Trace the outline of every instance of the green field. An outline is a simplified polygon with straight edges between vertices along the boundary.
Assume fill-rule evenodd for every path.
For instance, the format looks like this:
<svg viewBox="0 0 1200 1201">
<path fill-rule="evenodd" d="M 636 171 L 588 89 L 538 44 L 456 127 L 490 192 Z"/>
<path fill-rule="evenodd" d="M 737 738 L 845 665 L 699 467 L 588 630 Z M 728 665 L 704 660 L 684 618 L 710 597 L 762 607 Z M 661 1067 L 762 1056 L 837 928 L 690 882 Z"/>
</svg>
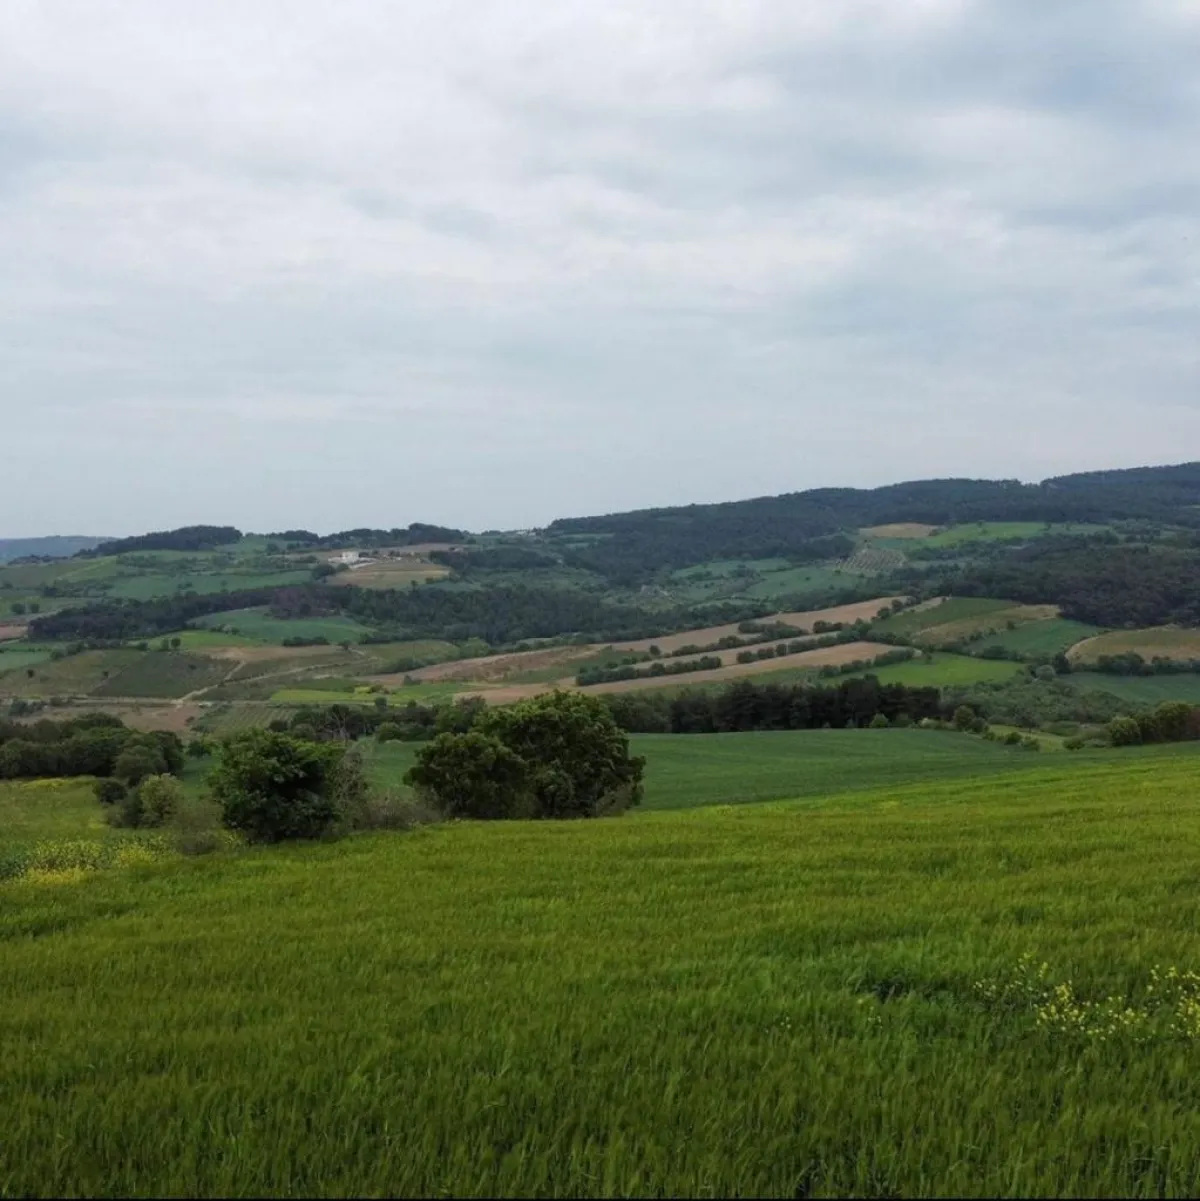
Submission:
<svg viewBox="0 0 1200 1201">
<path fill-rule="evenodd" d="M 190 653 L 174 651 L 146 651 L 138 654 L 136 658 L 93 690 L 94 696 L 176 698 L 218 684 L 227 676 L 234 664 Z"/>
<path fill-rule="evenodd" d="M 89 651 L 42 663 L 0 676 L 0 694 L 43 697 L 89 694 L 126 668 L 137 662 L 146 652 L 131 649 L 123 650 Z"/>
<path fill-rule="evenodd" d="M 876 625 L 878 629 L 910 637 L 930 628 L 1014 608 L 1014 602 L 991 598 L 953 597 L 927 608 L 908 610 L 881 620 Z"/>
<path fill-rule="evenodd" d="M 884 684 L 903 684 L 911 686 L 949 687 L 1010 679 L 1024 669 L 1022 664 L 1003 660 L 987 660 L 939 651 L 903 663 L 888 665 L 861 673 L 875 675 Z"/>
<path fill-rule="evenodd" d="M 47 661 L 51 658 L 51 652 L 46 649 L 23 649 L 22 644 L 17 643 L 0 652 L 0 674 L 10 671 L 28 667 Z"/>
<path fill-rule="evenodd" d="M 814 801 L 638 814 L 617 821 L 462 824 L 97 873 L 77 883 L 19 882 L 3 885 L 0 1032 L 5 1048 L 0 1191 L 13 1195 L 1132 1195 L 1194 1195 L 1200 1187 L 1200 1092 L 1193 1011 L 1149 998 L 1153 968 L 1198 969 L 1196 756 L 1189 751 L 1082 761 L 1065 754 L 1008 776 L 887 787 Z M 1022 956 L 1072 990 L 1058 1009 L 1022 982 Z"/>
<path fill-rule="evenodd" d="M 241 647 L 259 645 L 254 639 L 240 635 L 229 634 L 207 629 L 186 629 L 167 636 L 172 639 L 178 637 L 183 650 L 198 650 L 215 649 L 225 647 Z"/>
<path fill-rule="evenodd" d="M 1148 676 L 1121 676 L 1095 672 L 1077 672 L 1059 678 L 1064 682 L 1082 691 L 1095 690 L 1109 692 L 1136 705 L 1152 705 L 1167 701 L 1179 700 L 1200 704 L 1200 675 L 1191 673 L 1174 675 Z"/>
<path fill-rule="evenodd" d="M 1059 618 L 1043 621 L 1033 622 L 987 636 L 979 643 L 980 649 L 998 645 L 1009 651 L 1033 658 L 1050 657 L 1063 652 L 1082 640 L 1096 636 L 1100 632 L 1099 628 L 1081 622 Z"/>
<path fill-rule="evenodd" d="M 195 624 L 199 627 L 211 629 L 229 628 L 242 637 L 263 643 L 278 645 L 286 638 L 326 638 L 332 645 L 347 640 L 356 643 L 361 636 L 370 632 L 367 627 L 349 618 L 329 617 L 289 620 L 283 620 L 271 617 L 265 609 L 244 609 L 226 611 L 199 618 Z"/>
<path fill-rule="evenodd" d="M 811 669 L 784 668 L 756 675 L 753 680 L 759 684 L 785 684 L 814 683 L 824 686 L 835 686 L 843 679 L 872 675 L 887 684 L 903 684 L 911 686 L 948 687 L 1009 679 L 1023 670 L 1023 665 L 1012 661 L 988 660 L 940 651 L 902 663 L 868 668 L 843 676 L 821 677 Z"/>
<path fill-rule="evenodd" d="M 647 758 L 645 808 L 651 810 L 766 801 L 787 798 L 818 798 L 852 791 L 956 778 L 984 777 L 1025 771 L 1040 764 L 1038 755 L 948 731 L 898 730 L 831 730 L 750 732 L 709 735 L 632 735 L 630 752 Z M 362 742 L 372 776 L 380 785 L 398 786 L 421 744 L 394 742 L 380 745 Z"/>
<path fill-rule="evenodd" d="M 1108 527 L 1078 523 L 1002 522 L 980 522 L 954 526 L 922 539 L 913 541 L 910 545 L 940 547 L 957 546 L 979 541 L 997 541 L 1026 540 L 1049 534 L 1061 535 L 1099 532 Z"/>
</svg>

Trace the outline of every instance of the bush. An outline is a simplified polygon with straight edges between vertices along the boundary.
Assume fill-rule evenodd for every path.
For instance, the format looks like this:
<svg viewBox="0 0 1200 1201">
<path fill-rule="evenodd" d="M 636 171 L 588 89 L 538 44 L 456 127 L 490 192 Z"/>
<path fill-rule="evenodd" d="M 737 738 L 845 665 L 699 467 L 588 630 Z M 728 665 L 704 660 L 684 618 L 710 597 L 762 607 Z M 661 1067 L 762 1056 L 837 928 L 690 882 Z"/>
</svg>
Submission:
<svg viewBox="0 0 1200 1201">
<path fill-rule="evenodd" d="M 132 789 L 138 786 L 149 777 L 166 773 L 168 769 L 167 762 L 159 749 L 143 744 L 131 744 L 117 757 L 113 769 L 113 775 Z"/>
<path fill-rule="evenodd" d="M 225 845 L 233 836 L 221 829 L 221 815 L 219 807 L 212 800 L 183 796 L 168 825 L 175 847 L 182 855 L 193 856 L 211 853 Z"/>
<path fill-rule="evenodd" d="M 617 726 L 603 701 L 577 693 L 553 692 L 522 703 L 489 711 L 479 724 L 483 732 L 495 736 L 531 766 L 535 817 L 544 818 L 587 817 L 618 812 L 641 802 L 644 759 L 630 757 L 627 737 Z"/>
<path fill-rule="evenodd" d="M 876 729 L 888 729 L 891 724 L 886 716 L 882 713 L 877 713 L 872 719 L 869 724 L 869 728 Z"/>
<path fill-rule="evenodd" d="M 369 792 L 349 807 L 346 816 L 346 827 L 352 831 L 394 830 L 406 830 L 438 821 L 442 816 L 437 810 L 420 798 L 396 791 L 388 790 L 380 792 Z"/>
<path fill-rule="evenodd" d="M 377 729 L 375 735 L 376 740 L 381 743 L 392 741 L 404 740 L 404 732 L 397 722 L 388 721 L 381 724 Z"/>
<path fill-rule="evenodd" d="M 225 825 L 246 835 L 253 842 L 264 842 L 318 838 L 332 831 L 342 814 L 346 791 L 342 768 L 345 749 L 336 743 L 315 743 L 267 730 L 251 730 L 226 740 L 219 749 L 217 762 L 208 779 Z"/>
<path fill-rule="evenodd" d="M 140 825 L 155 827 L 167 824 L 181 808 L 185 795 L 181 784 L 172 776 L 165 773 L 147 778 L 138 788 L 138 794 L 141 810 Z"/>
<path fill-rule="evenodd" d="M 117 804 L 123 801 L 128 791 L 124 783 L 114 778 L 102 778 L 96 780 L 93 787 L 97 800 L 101 803 L 107 805 Z"/>
<path fill-rule="evenodd" d="M 614 720 L 610 708 L 601 700 L 576 693 L 557 692 L 482 715 L 475 730 L 460 735 L 442 734 L 422 750 L 405 780 L 447 816 L 483 818 L 535 817 L 540 818 L 587 817 L 619 812 L 641 800 L 644 760 L 629 757 L 627 739 Z"/>
<path fill-rule="evenodd" d="M 495 736 L 469 730 L 463 734 L 442 733 L 418 752 L 416 761 L 406 774 L 405 782 L 415 789 L 420 797 L 450 818 L 501 819 L 529 816 L 532 812 L 530 765 Z"/>
<path fill-rule="evenodd" d="M 1109 743 L 1114 747 L 1119 746 L 1136 745 L 1142 743 L 1142 732 L 1137 720 L 1131 717 L 1117 717 L 1108 723 L 1106 730 Z"/>
</svg>

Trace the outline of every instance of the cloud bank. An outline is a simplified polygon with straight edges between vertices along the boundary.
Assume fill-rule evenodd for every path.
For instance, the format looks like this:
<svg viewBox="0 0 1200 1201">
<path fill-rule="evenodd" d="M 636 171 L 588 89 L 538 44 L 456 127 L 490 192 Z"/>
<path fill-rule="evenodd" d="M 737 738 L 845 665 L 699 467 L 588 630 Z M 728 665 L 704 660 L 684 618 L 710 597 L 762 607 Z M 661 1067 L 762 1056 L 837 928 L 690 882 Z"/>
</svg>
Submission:
<svg viewBox="0 0 1200 1201">
<path fill-rule="evenodd" d="M 478 529 L 541 524 L 556 516 L 941 475 L 1023 477 L 1200 457 L 1200 10 L 1198 0 L 721 0 L 352 0 L 332 6 L 303 0 L 10 0 L 0 10 L 0 534 L 121 533 L 194 521 L 326 529 L 432 520 Z"/>
</svg>

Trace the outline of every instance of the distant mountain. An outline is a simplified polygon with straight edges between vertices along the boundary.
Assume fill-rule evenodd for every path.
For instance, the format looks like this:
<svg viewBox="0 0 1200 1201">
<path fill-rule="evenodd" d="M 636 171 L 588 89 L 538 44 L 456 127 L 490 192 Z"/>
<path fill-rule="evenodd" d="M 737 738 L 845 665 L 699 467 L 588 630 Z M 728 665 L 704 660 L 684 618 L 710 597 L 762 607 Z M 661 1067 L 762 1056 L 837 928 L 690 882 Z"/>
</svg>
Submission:
<svg viewBox="0 0 1200 1201">
<path fill-rule="evenodd" d="M 91 550 L 106 540 L 99 537 L 71 536 L 50 536 L 39 538 L 13 539 L 0 539 L 0 564 L 29 556 L 39 556 L 57 558 L 68 558 L 80 551 Z"/>
</svg>

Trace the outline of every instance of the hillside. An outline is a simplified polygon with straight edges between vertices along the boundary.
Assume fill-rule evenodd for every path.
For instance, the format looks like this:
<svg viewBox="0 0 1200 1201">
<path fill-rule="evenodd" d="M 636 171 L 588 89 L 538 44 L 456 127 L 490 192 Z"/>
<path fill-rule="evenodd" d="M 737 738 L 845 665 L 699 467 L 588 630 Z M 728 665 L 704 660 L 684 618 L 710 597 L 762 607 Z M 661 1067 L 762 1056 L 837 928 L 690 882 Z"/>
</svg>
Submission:
<svg viewBox="0 0 1200 1201">
<path fill-rule="evenodd" d="M 69 557 L 0 565 L 0 696 L 30 701 L 173 696 L 182 703 L 263 703 L 324 690 L 327 703 L 355 699 L 357 688 L 383 686 L 401 703 L 504 685 L 489 695 L 495 702 L 570 683 L 577 672 L 647 674 L 635 659 L 656 645 L 671 673 L 689 666 L 673 658 L 679 647 L 720 660 L 685 683 L 697 687 L 747 673 L 785 680 L 854 662 L 852 651 L 778 665 L 737 661 L 737 645 L 716 646 L 747 622 L 781 620 L 790 614 L 861 607 L 867 621 L 857 632 L 866 661 L 905 646 L 932 668 L 926 678 L 941 688 L 1007 679 L 988 659 L 1065 672 L 1072 665 L 1127 670 L 1194 671 L 1197 656 L 1186 630 L 1200 624 L 1200 464 L 1065 476 L 1037 483 L 951 479 L 909 482 L 870 490 L 822 489 L 741 501 L 562 519 L 539 531 L 476 534 L 428 523 L 321 534 L 299 529 L 251 535 L 230 526 L 191 526 L 91 545 Z M 326 646 L 329 655 L 252 677 L 229 664 L 249 646 L 266 652 Z M 132 671 L 122 655 L 162 644 L 196 658 Z M 605 690 L 680 688 L 672 679 L 592 679 Z M 903 616 L 877 622 L 874 608 L 901 596 L 914 601 Z M 469 661 L 511 655 L 502 679 L 485 663 L 473 677 Z M 84 650 L 96 671 L 75 670 L 59 661 Z M 559 668 L 536 657 L 552 648 L 572 649 Z M 431 664 L 458 663 L 451 677 L 421 675 Z M 914 679 L 916 664 L 885 668 L 897 678 Z M 1096 710 L 1090 700 L 1076 715 L 1083 721 Z M 634 657 L 624 666 L 610 645 Z"/>
<path fill-rule="evenodd" d="M 1195 1048 L 1194 752 L 1171 750 L 1060 767 L 1033 763 L 1010 775 L 892 783 L 800 801 L 642 813 L 618 821 L 448 824 L 408 834 L 374 834 L 327 845 L 252 850 L 187 864 L 130 847 L 121 865 L 94 872 L 49 866 L 4 887 L 0 932 L 6 940 L 0 1021 L 8 1056 L 0 1096 L 10 1119 L 0 1153 L 5 1190 L 19 1195 L 920 1195 L 1193 1195 L 1200 1184 Z M 64 832 L 81 804 L 68 787 L 25 790 Z M 29 806 L 1 785 L 0 806 Z M 678 777 L 670 804 L 687 803 Z"/>
</svg>

